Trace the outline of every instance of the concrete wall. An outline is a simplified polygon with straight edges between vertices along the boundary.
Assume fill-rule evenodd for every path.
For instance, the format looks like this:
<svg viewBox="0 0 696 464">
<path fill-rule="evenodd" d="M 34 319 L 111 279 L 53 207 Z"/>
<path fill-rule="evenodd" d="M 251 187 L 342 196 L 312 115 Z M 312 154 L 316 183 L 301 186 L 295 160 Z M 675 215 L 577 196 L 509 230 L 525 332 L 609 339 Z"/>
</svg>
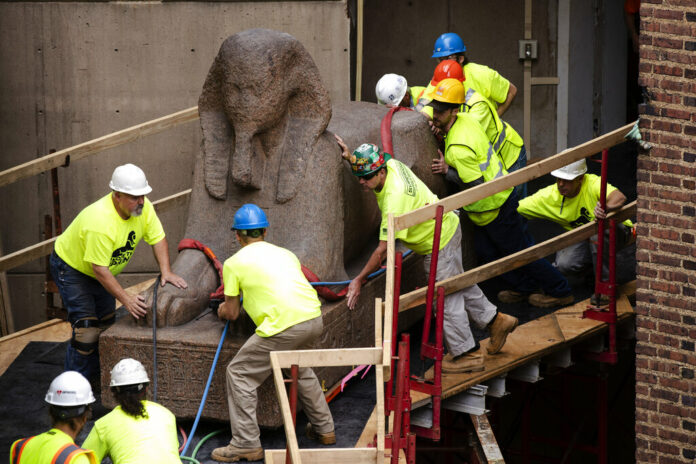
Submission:
<svg viewBox="0 0 696 464">
<path fill-rule="evenodd" d="M 376 101 L 374 90 L 377 81 L 383 74 L 391 72 L 405 75 L 410 85 L 426 85 L 432 76 L 437 61 L 431 58 L 434 42 L 444 32 L 457 32 L 464 41 L 470 61 L 492 67 L 518 87 L 518 96 L 503 117 L 523 135 L 523 63 L 518 58 L 518 40 L 524 38 L 524 2 L 517 0 L 503 0 L 496 2 L 494 8 L 487 2 L 449 0 L 440 2 L 388 0 L 365 3 L 365 44 L 363 71 L 363 101 Z M 532 37 L 538 41 L 539 59 L 533 62 L 532 75 L 541 77 L 556 76 L 556 42 L 557 0 L 535 0 L 533 4 Z M 532 139 L 527 148 L 535 157 L 545 157 L 555 153 L 556 86 L 539 86 L 532 89 Z"/>
<path fill-rule="evenodd" d="M 0 61 L 4 66 L 0 78 L 0 145 L 3 151 L 0 166 L 3 170 L 47 154 L 50 149 L 60 149 L 195 105 L 205 77 L 222 41 L 233 33 L 250 28 L 263 27 L 288 32 L 302 41 L 316 61 L 333 101 L 348 100 L 350 93 L 349 23 L 345 1 L 300 1 L 296 2 L 191 2 L 161 3 L 153 2 L 73 3 L 63 2 L 0 3 Z M 154 190 L 150 196 L 153 200 L 190 188 L 194 155 L 200 148 L 200 127 L 196 122 L 114 149 L 59 170 L 63 223 L 65 227 L 83 207 L 106 193 L 113 167 L 130 161 L 143 167 Z M 52 213 L 50 175 L 44 174 L 0 188 L 0 237 L 6 254 L 43 240 L 44 215 Z M 43 259 L 10 271 L 8 277 L 16 330 L 44 320 Z M 123 282 L 132 282 L 143 276 L 134 275 L 156 269 L 149 247 L 141 244 L 127 270 Z M 182 235 L 186 213 L 185 208 L 162 215 L 172 255 Z"/>
</svg>

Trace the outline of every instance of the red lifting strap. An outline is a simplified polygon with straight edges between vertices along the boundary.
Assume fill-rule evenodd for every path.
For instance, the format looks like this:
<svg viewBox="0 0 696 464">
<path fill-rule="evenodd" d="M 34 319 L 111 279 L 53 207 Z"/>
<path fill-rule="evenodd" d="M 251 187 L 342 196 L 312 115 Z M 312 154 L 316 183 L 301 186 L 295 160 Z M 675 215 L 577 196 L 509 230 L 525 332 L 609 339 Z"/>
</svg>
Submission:
<svg viewBox="0 0 696 464">
<path fill-rule="evenodd" d="M 382 143 L 382 147 L 385 152 L 390 154 L 395 157 L 393 149 L 392 138 L 391 126 L 392 118 L 395 112 L 402 111 L 413 111 L 409 108 L 399 106 L 397 107 L 390 108 L 386 115 L 383 117 L 380 130 Z"/>
<path fill-rule="evenodd" d="M 337 293 L 334 292 L 325 286 L 315 286 L 314 288 L 321 297 L 328 301 L 336 301 L 344 297 L 348 290 L 348 286 L 347 286 Z M 320 282 L 321 280 L 310 270 L 303 265 L 301 265 L 302 272 L 309 282 Z"/>
<path fill-rule="evenodd" d="M 223 266 L 211 249 L 195 239 L 182 239 L 178 246 L 178 251 L 180 252 L 184 249 L 195 249 L 203 252 L 217 271 L 219 276 L 220 285 L 215 292 L 210 294 L 210 299 L 224 300 Z"/>
</svg>

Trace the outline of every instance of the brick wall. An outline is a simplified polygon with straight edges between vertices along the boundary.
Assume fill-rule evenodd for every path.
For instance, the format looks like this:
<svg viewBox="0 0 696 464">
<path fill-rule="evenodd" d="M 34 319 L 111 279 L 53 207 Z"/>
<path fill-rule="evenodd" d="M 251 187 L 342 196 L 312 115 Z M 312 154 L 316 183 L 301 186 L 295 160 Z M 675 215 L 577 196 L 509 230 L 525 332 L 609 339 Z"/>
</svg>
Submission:
<svg viewBox="0 0 696 464">
<path fill-rule="evenodd" d="M 638 156 L 638 264 L 636 376 L 636 461 L 640 463 L 692 463 L 696 461 L 696 354 L 694 350 L 696 339 L 696 31 L 696 0 L 643 0 L 641 8 L 640 53 L 640 84 L 648 89 L 651 100 L 640 108 L 642 135 L 654 146 L 650 153 Z"/>
</svg>

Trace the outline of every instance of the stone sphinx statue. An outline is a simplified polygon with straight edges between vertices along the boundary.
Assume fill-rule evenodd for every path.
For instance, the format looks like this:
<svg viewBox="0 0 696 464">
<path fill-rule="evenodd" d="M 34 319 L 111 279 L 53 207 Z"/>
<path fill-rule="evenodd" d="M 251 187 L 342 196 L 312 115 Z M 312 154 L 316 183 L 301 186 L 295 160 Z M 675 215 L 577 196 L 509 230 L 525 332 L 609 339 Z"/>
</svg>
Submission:
<svg viewBox="0 0 696 464">
<path fill-rule="evenodd" d="M 222 261 L 237 251 L 238 245 L 230 228 L 234 211 L 245 203 L 257 203 L 266 213 L 271 223 L 266 240 L 293 251 L 304 265 L 324 280 L 342 280 L 347 278 L 346 265 L 359 256 L 376 236 L 379 214 L 373 194 L 361 189 L 342 160 L 332 132 L 342 135 L 351 150 L 364 142 L 380 143 L 380 122 L 387 109 L 371 103 L 347 102 L 333 108 L 315 63 L 299 41 L 286 33 L 254 28 L 231 36 L 224 41 L 210 69 L 199 100 L 200 123 L 203 135 L 202 152 L 197 156 L 185 235 L 209 246 Z M 157 304 L 157 326 L 176 326 L 190 321 L 207 306 L 209 294 L 219 286 L 218 275 L 201 251 L 183 250 L 173 264 L 173 271 L 187 280 L 189 289 L 181 290 L 169 285 L 160 289 Z M 400 112 L 393 117 L 394 153 L 439 194 L 443 192 L 442 182 L 430 173 L 430 160 L 436 157 L 436 147 L 424 116 L 411 112 Z"/>
<path fill-rule="evenodd" d="M 343 161 L 333 135 L 338 133 L 352 150 L 364 142 L 380 143 L 380 125 L 387 109 L 372 103 L 346 102 L 332 107 L 317 68 L 305 48 L 289 34 L 258 29 L 237 33 L 224 41 L 206 79 L 198 105 L 203 137 L 201 152 L 197 155 L 185 235 L 210 247 L 222 262 L 239 249 L 231 228 L 234 212 L 245 203 L 257 203 L 267 214 L 270 224 L 266 240 L 295 252 L 303 264 L 323 280 L 343 279 L 358 272 L 347 272 L 352 263 L 361 266 L 376 242 L 380 216 L 373 193 L 363 190 Z M 186 279 L 189 289 L 179 290 L 170 285 L 159 288 L 157 303 L 157 376 L 159 384 L 157 401 L 165 405 L 178 417 L 194 417 L 224 325 L 216 316 L 205 312 L 210 295 L 219 285 L 218 273 L 201 251 L 188 249 L 181 252 L 173 264 L 173 271 Z M 324 331 L 316 347 L 329 348 L 368 346 L 374 344 L 374 298 L 384 296 L 384 277 L 364 285 L 357 307 L 350 312 L 344 301 L 322 303 Z M 444 191 L 443 181 L 431 174 L 430 162 L 438 153 L 425 116 L 405 110 L 394 115 L 392 129 L 395 156 L 404 162 L 439 195 Z M 138 359 L 153 373 L 153 330 L 124 316 L 99 337 L 104 405 L 112 406 L 107 373 L 116 362 L 126 356 Z M 204 412 L 206 418 L 228 420 L 224 368 L 253 331 L 253 324 L 236 321 L 225 339 Z M 278 427 L 282 422 L 272 381 L 268 380 L 259 388 L 258 424 Z M 424 282 L 421 261 L 405 260 L 402 287 L 405 291 Z M 314 370 L 328 388 L 346 373 L 344 368 L 327 367 Z"/>
</svg>

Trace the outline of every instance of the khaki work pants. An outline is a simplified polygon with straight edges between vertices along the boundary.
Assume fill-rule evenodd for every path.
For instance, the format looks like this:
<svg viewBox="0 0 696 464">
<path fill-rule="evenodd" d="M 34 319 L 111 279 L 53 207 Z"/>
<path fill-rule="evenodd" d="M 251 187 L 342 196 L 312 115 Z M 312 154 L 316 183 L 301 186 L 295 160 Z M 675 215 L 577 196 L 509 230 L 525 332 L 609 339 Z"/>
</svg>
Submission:
<svg viewBox="0 0 696 464">
<path fill-rule="evenodd" d="M 261 448 L 260 433 L 256 418 L 257 404 L 257 389 L 272 373 L 269 352 L 275 351 L 311 349 L 314 341 L 321 335 L 323 328 L 322 316 L 291 326 L 277 335 L 264 338 L 254 334 L 250 337 L 227 366 L 226 375 L 227 394 L 232 438 L 230 444 L 240 448 Z M 327 403 L 318 380 L 311 368 L 300 368 L 298 375 L 298 399 L 315 431 L 322 434 L 334 431 L 333 420 Z"/>
<path fill-rule="evenodd" d="M 496 306 L 491 303 L 476 284 L 444 297 L 444 316 L 443 324 L 444 340 L 448 350 L 453 356 L 457 356 L 473 348 L 476 344 L 470 328 L 470 321 L 474 323 L 478 328 L 483 329 L 492 321 L 496 314 Z M 461 228 L 459 224 L 455 233 L 446 246 L 439 251 L 436 278 L 438 282 L 447 278 L 463 273 L 461 249 Z M 424 257 L 424 268 L 427 276 L 430 270 L 431 253 Z"/>
</svg>

